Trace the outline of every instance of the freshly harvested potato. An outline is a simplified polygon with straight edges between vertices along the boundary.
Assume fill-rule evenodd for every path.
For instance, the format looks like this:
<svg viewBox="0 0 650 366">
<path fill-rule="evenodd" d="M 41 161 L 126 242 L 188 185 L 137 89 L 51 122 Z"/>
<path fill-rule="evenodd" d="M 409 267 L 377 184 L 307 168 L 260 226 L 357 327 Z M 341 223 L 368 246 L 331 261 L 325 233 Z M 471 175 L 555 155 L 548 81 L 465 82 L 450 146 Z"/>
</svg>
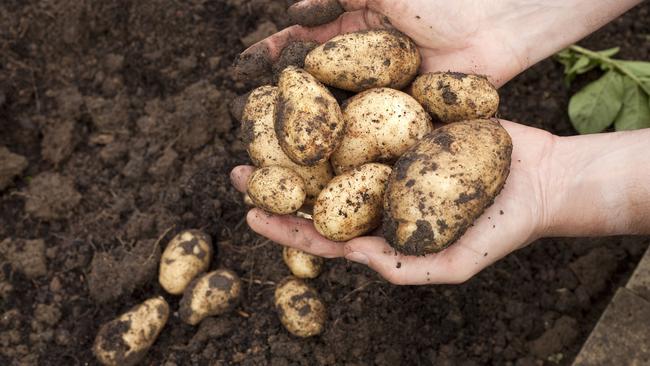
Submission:
<svg viewBox="0 0 650 366">
<path fill-rule="evenodd" d="M 324 260 L 320 257 L 312 255 L 303 251 L 294 248 L 284 247 L 283 250 L 283 260 L 294 276 L 301 278 L 308 278 L 310 279 L 318 277 L 321 272 Z"/>
<path fill-rule="evenodd" d="M 102 325 L 95 339 L 93 352 L 101 364 L 113 366 L 129 366 L 137 364 L 145 355 L 150 346 L 154 343 L 169 317 L 169 304 L 161 297 L 149 299 L 109 322 Z"/>
<path fill-rule="evenodd" d="M 189 283 L 199 274 L 207 270 L 209 267 L 213 251 L 211 238 L 203 232 L 198 230 L 186 230 L 176 235 L 169 243 L 162 254 L 159 272 L 159 281 L 161 285 L 168 293 L 176 295 L 182 294 Z"/>
<path fill-rule="evenodd" d="M 289 66 L 283 70 L 278 81 L 279 99 L 275 112 L 275 122 L 274 126 L 277 138 L 282 149 L 291 160 L 298 164 L 306 166 L 313 166 L 327 161 L 340 142 L 344 132 L 345 125 L 339 105 L 328 89 L 305 70 L 293 66 Z"/>
<path fill-rule="evenodd" d="M 345 171 L 369 162 L 379 162 L 392 163 L 407 150 L 433 129 L 430 116 L 415 99 L 403 92 L 388 88 L 378 88 L 365 91 L 348 100 L 343 110 L 343 115 L 346 122 L 346 132 L 339 147 L 330 158 L 336 174 L 340 174 Z"/>
<path fill-rule="evenodd" d="M 245 106 L 242 119 L 242 128 L 245 142 L 249 155 L 255 166 L 260 167 L 275 165 L 281 166 L 291 169 L 300 175 L 304 179 L 306 194 L 306 203 L 312 205 L 319 193 L 333 176 L 333 172 L 329 162 L 325 161 L 314 166 L 304 166 L 294 163 L 284 152 L 281 148 L 274 130 L 274 116 L 277 102 L 279 98 L 278 87 L 263 86 L 254 90 L 250 95 Z"/>
<path fill-rule="evenodd" d="M 413 41 L 398 31 L 377 29 L 348 33 L 337 36 L 311 51 L 305 59 L 305 69 L 323 83 L 342 89 L 358 92 L 377 87 L 389 87 L 395 89 L 401 89 L 408 85 L 416 75 L 420 66 L 421 58 L 417 47 Z"/>
<path fill-rule="evenodd" d="M 391 170 L 389 166 L 377 163 L 368 163 L 335 177 L 328 184 L 319 195 L 314 207 L 313 220 L 316 230 L 321 234 L 331 240 L 338 241 L 345 241 L 364 234 L 377 227 L 381 221 L 384 192 Z"/>
<path fill-rule="evenodd" d="M 267 166 L 256 170 L 249 178 L 247 191 L 250 198 L 256 206 L 269 212 L 281 215 L 289 214 L 295 212 L 303 206 L 306 196 L 303 178 L 291 169 L 278 166 Z"/>
<path fill-rule="evenodd" d="M 241 282 L 237 274 L 232 271 L 225 269 L 219 269 L 208 273 L 194 280 L 186 289 L 180 302 L 179 315 L 184 322 L 191 325 L 195 325 L 205 318 L 211 316 L 222 314 L 232 310 L 239 300 L 241 292 Z"/>
<path fill-rule="evenodd" d="M 394 166 L 385 194 L 384 221 L 384 234 L 389 243 L 399 252 L 410 255 L 421 255 L 438 252 L 455 242 L 492 203 L 503 187 L 510 170 L 512 143 L 510 136 L 497 120 L 472 120 L 449 124 L 434 131 L 400 158 Z"/>
<path fill-rule="evenodd" d="M 325 306 L 317 292 L 303 281 L 294 277 L 287 277 L 277 285 L 275 292 L 275 306 L 282 324 L 292 334 L 302 338 L 318 335 L 324 330 L 324 326 L 327 316 Z"/>
<path fill-rule="evenodd" d="M 416 78 L 411 87 L 411 92 L 413 96 L 431 115 L 435 121 L 447 123 L 474 119 L 489 118 L 495 115 L 499 105 L 499 96 L 496 89 L 485 76 L 451 72 L 437 72 L 424 74 Z"/>
</svg>

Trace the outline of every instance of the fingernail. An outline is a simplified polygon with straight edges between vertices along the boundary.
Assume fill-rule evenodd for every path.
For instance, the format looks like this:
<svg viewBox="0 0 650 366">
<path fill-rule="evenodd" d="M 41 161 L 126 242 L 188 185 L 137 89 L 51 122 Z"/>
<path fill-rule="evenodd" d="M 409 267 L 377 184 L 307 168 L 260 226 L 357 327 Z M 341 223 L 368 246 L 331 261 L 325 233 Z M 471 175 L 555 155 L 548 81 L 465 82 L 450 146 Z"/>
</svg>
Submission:
<svg viewBox="0 0 650 366">
<path fill-rule="evenodd" d="M 366 265 L 368 265 L 369 261 L 369 259 L 365 254 L 358 252 L 351 252 L 345 256 L 345 258 L 351 261 Z"/>
</svg>

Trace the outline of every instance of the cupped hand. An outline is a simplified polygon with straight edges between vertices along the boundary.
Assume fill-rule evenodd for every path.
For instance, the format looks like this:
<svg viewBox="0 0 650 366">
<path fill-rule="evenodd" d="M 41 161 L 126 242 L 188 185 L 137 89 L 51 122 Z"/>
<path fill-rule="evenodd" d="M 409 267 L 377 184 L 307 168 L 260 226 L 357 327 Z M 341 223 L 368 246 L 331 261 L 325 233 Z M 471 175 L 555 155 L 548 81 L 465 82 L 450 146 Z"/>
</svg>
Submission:
<svg viewBox="0 0 650 366">
<path fill-rule="evenodd" d="M 346 242 L 333 242 L 320 235 L 315 229 L 311 221 L 293 216 L 282 216 L 272 215 L 258 209 L 252 209 L 247 216 L 248 224 L 253 230 L 275 242 L 327 258 L 343 257 L 369 266 L 390 282 L 397 284 L 461 283 L 491 264 L 513 251 L 522 247 L 543 235 L 549 222 L 548 197 L 554 193 L 547 191 L 552 175 L 549 170 L 556 138 L 545 131 L 506 121 L 500 121 L 511 135 L 513 143 L 511 171 L 504 188 L 492 204 L 455 244 L 438 253 L 420 257 L 400 255 L 380 236 L 359 237 Z M 245 192 L 247 180 L 254 168 L 250 166 L 238 166 L 231 173 L 232 182 L 239 191 Z"/>
</svg>

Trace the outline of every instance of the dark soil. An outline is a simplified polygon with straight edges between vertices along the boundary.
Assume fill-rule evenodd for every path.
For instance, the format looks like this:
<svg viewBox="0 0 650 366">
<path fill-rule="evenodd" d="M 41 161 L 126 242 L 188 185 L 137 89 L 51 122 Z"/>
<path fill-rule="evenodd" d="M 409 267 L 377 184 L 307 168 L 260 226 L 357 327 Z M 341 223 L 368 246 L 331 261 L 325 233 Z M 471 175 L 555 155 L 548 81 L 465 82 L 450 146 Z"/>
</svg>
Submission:
<svg viewBox="0 0 650 366">
<path fill-rule="evenodd" d="M 323 335 L 303 341 L 288 334 L 280 324 L 273 306 L 273 286 L 288 274 L 279 247 L 248 231 L 244 219 L 246 208 L 227 178 L 231 167 L 247 161 L 237 125 L 228 110 L 228 102 L 247 91 L 247 85 L 233 81 L 229 68 L 239 51 L 269 30 L 287 27 L 286 1 L 238 0 L 144 1 L 6 0 L 0 4 L 0 143 L 1 183 L 10 185 L 0 193 L 0 365 L 69 365 L 96 364 L 90 348 L 100 325 L 149 297 L 163 294 L 172 306 L 171 318 L 145 359 L 146 365 L 316 365 L 409 364 L 432 365 L 537 364 L 545 359 L 569 365 L 618 285 L 623 284 L 649 242 L 650 238 L 545 239 L 506 258 L 461 286 L 393 287 L 362 266 L 339 260 L 328 261 L 324 273 L 312 282 L 328 306 L 328 324 Z M 243 299 L 231 314 L 207 319 L 196 327 L 183 324 L 177 315 L 179 297 L 164 295 L 149 264 L 176 232 L 195 227 L 210 233 L 217 248 L 212 268 L 224 267 L 237 271 L 244 283 Z M 500 115 L 563 135 L 575 134 L 565 114 L 570 92 L 563 84 L 561 66 L 547 59 L 503 88 Z M 650 60 L 650 4 L 645 3 L 583 42 L 594 49 L 621 46 L 621 57 Z"/>
</svg>

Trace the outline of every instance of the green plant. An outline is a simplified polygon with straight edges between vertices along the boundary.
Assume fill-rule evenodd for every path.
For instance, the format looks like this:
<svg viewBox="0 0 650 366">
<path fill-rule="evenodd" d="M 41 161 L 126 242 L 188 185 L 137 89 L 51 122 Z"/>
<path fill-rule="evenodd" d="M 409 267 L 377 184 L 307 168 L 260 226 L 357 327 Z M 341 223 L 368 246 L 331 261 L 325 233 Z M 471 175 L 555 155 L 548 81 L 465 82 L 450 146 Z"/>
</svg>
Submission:
<svg viewBox="0 0 650 366">
<path fill-rule="evenodd" d="M 619 52 L 619 47 L 600 51 L 593 51 L 574 45 L 556 54 L 556 59 L 565 66 L 565 82 L 569 85 L 577 75 L 582 74 L 599 67 L 604 73 L 601 77 L 587 85 L 570 98 L 568 110 L 569 116 L 573 125 L 579 133 L 584 134 L 601 132 L 613 124 L 617 131 L 637 129 L 650 127 L 650 62 L 622 60 L 611 58 Z"/>
</svg>

